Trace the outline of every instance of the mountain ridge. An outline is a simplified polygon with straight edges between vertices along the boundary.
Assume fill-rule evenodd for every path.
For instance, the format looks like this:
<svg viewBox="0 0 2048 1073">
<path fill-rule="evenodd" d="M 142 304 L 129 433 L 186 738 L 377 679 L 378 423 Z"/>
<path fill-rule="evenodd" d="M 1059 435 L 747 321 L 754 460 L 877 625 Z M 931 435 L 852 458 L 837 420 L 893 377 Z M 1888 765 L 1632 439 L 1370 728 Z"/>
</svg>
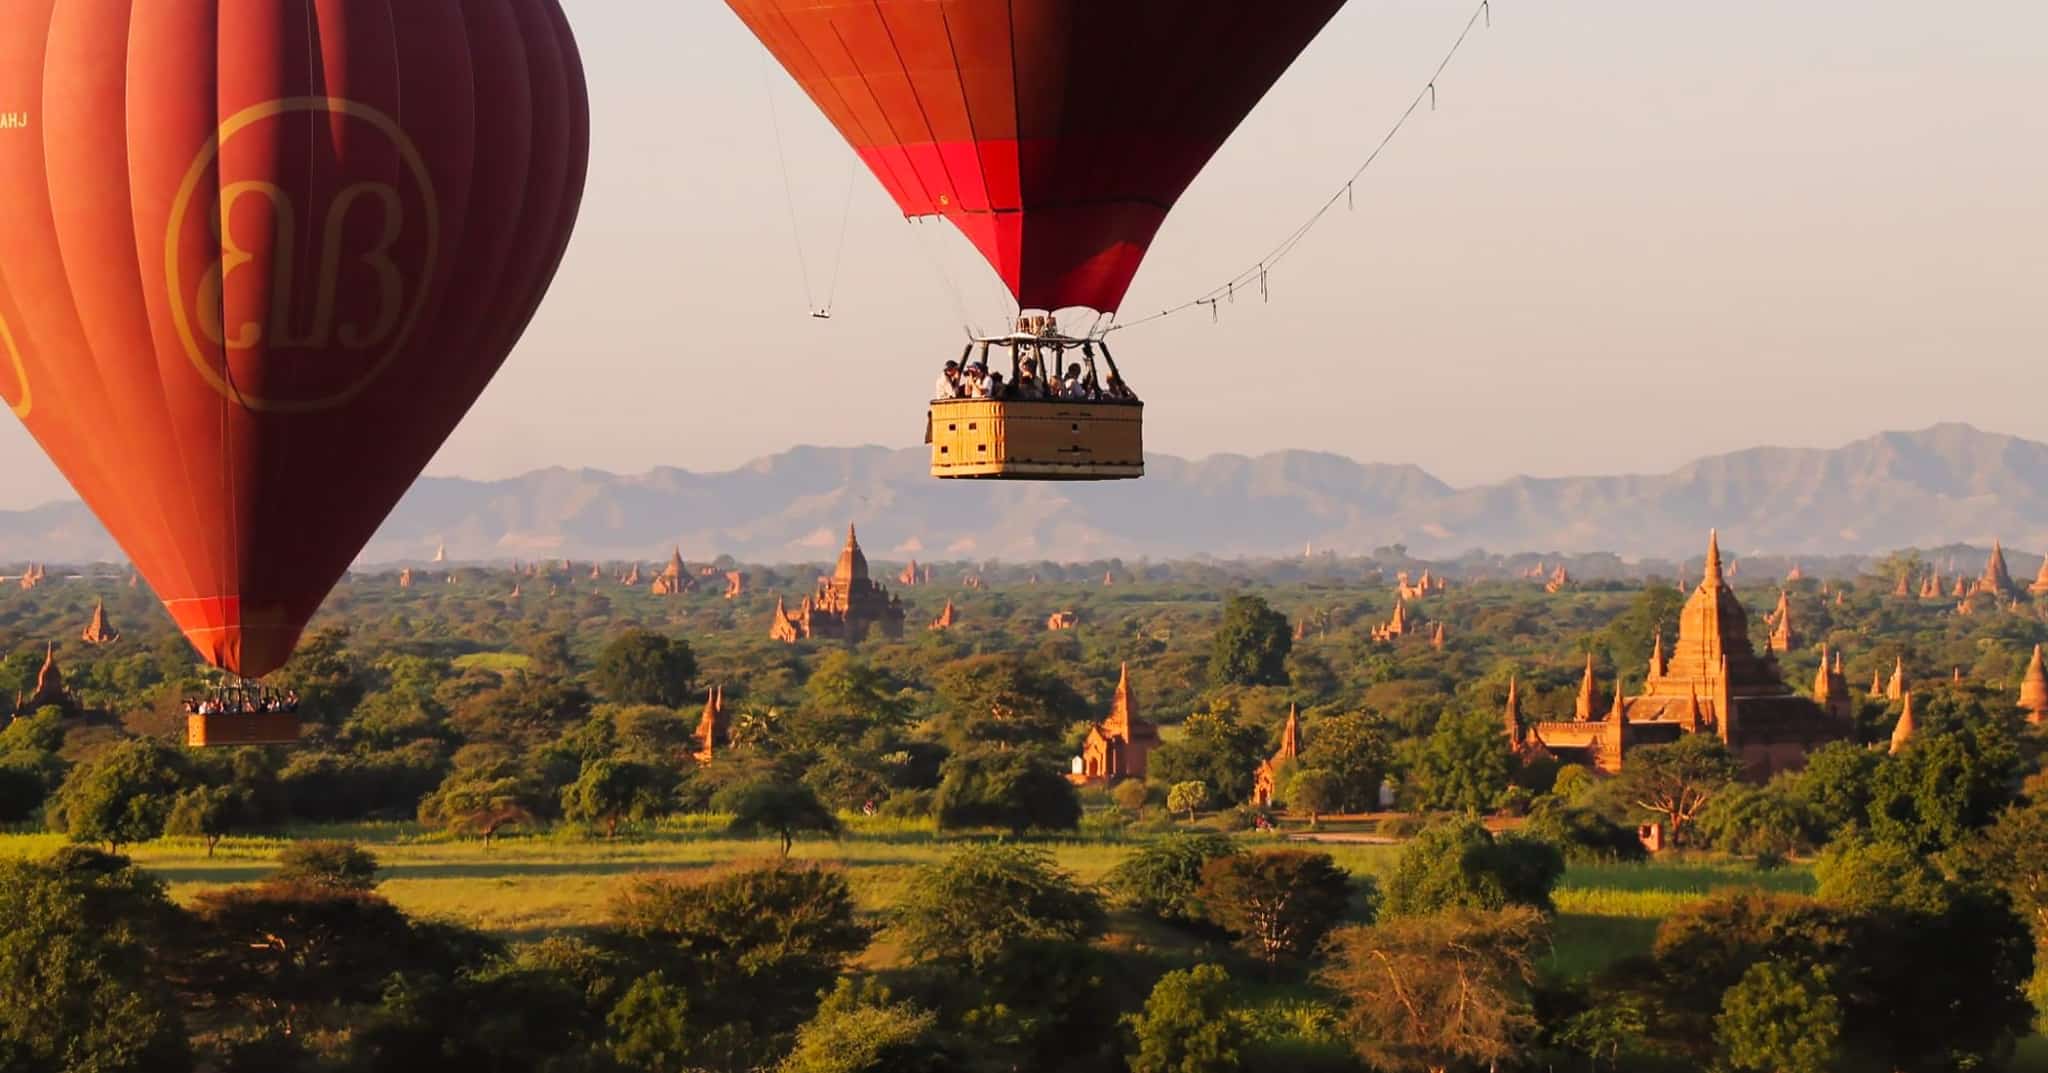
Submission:
<svg viewBox="0 0 2048 1073">
<path fill-rule="evenodd" d="M 1519 477 L 1458 489 L 1413 464 L 1363 462 L 1317 450 L 1150 458 L 1145 481 L 1108 485 L 978 484 L 930 480 L 923 449 L 800 446 L 716 473 L 663 465 L 632 475 L 585 467 L 548 467 L 501 480 L 423 477 L 406 496 L 359 559 L 365 564 L 423 560 L 443 543 L 457 560 L 658 558 L 676 544 L 695 560 L 722 553 L 753 561 L 786 562 L 830 558 L 850 521 L 859 523 L 869 552 L 885 558 L 1052 560 L 1282 555 L 1313 547 L 1353 554 L 1400 543 L 1417 555 L 1449 558 L 1479 547 L 1498 552 L 1612 552 L 1633 558 L 1692 554 L 1706 528 L 1719 527 L 1741 550 L 1790 555 L 1872 554 L 1903 547 L 1998 539 L 2021 549 L 2048 545 L 2048 444 L 1949 422 L 1914 431 L 1886 431 L 1834 448 L 1755 447 L 1693 460 L 1668 472 L 1576 477 Z M 0 514 L 0 561 L 119 559 L 119 550 L 79 502 L 61 502 Z"/>
</svg>

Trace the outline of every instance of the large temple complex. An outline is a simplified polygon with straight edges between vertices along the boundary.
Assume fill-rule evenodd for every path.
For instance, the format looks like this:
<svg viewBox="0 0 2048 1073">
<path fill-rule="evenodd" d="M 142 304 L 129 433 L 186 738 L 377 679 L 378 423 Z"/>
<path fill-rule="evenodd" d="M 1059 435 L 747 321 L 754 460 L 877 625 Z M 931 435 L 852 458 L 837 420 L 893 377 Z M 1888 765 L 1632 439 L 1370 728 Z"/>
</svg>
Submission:
<svg viewBox="0 0 2048 1073">
<path fill-rule="evenodd" d="M 906 612 L 899 598 L 891 595 L 870 577 L 868 561 L 858 542 L 854 526 L 849 526 L 846 542 L 831 578 L 821 579 L 817 587 L 793 612 L 779 597 L 770 630 L 771 638 L 788 643 L 814 639 L 836 639 L 859 643 L 873 630 L 890 639 L 902 639 Z"/>
<path fill-rule="evenodd" d="M 1622 771 L 1631 748 L 1674 742 L 1683 734 L 1711 733 L 1720 738 L 1756 778 L 1803 766 L 1808 751 L 1854 734 L 1849 693 L 1839 655 L 1824 653 L 1813 697 L 1801 696 L 1784 683 L 1774 656 L 1757 653 L 1749 637 L 1748 616 L 1725 579 L 1716 535 L 1710 541 L 1703 578 L 1682 609 L 1677 640 L 1667 653 L 1661 636 L 1654 645 L 1641 692 L 1630 696 L 1619 682 L 1605 716 L 1598 714 L 1592 668 L 1589 662 L 1573 721 L 1526 723 L 1521 717 L 1518 692 L 1512 685 L 1504 724 L 1512 744 L 1522 755 L 1549 755 L 1611 774 Z"/>
</svg>

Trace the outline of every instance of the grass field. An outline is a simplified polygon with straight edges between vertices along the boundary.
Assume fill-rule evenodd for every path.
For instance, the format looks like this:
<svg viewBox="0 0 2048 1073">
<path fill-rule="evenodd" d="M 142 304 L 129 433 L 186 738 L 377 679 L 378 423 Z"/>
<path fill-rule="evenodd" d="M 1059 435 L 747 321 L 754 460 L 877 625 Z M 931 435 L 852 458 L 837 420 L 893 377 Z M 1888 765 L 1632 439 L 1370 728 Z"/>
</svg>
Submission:
<svg viewBox="0 0 2048 1073">
<path fill-rule="evenodd" d="M 408 913 L 467 924 L 510 939 L 530 939 L 603 922 L 611 893 L 635 874 L 699 870 L 774 856 L 775 843 L 725 838 L 715 817 L 686 817 L 637 838 L 607 842 L 570 831 L 501 839 L 487 848 L 481 841 L 449 839 L 407 824 L 357 825 L 299 832 L 301 837 L 346 838 L 366 845 L 384 866 L 380 891 Z M 1638 865 L 1582 866 L 1570 868 L 1557 892 L 1556 945 L 1548 965 L 1559 974 L 1579 976 L 1621 957 L 1649 950 L 1659 920 L 1686 903 L 1731 886 L 1802 892 L 1811 888 L 1811 874 L 1799 867 L 1761 873 L 1744 864 L 1681 861 Z M 943 859 L 959 841 L 933 833 L 928 825 L 854 817 L 844 839 L 799 842 L 791 856 L 845 869 L 862 910 L 878 918 L 894 903 L 913 869 Z M 284 840 L 229 839 L 209 859 L 200 841 L 168 839 L 123 850 L 166 881 L 181 901 L 209 888 L 254 881 L 271 871 Z M 1130 841 L 1045 840 L 1061 865 L 1084 882 L 1098 882 L 1133 847 Z M 1382 876 L 1393 866 L 1399 847 L 1367 844 L 1318 845 L 1354 874 Z M 0 855 L 41 855 L 62 845 L 60 835 L 0 835 Z M 867 960 L 886 965 L 894 956 L 885 936 Z"/>
</svg>

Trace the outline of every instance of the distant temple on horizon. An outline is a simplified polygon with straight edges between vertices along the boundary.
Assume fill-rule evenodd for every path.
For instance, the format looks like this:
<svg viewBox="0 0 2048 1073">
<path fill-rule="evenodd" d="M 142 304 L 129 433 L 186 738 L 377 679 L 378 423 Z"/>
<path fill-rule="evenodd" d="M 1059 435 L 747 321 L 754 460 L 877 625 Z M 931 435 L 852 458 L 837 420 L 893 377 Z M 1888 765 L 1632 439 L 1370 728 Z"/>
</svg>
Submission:
<svg viewBox="0 0 2048 1073">
<path fill-rule="evenodd" d="M 1621 772 L 1631 748 L 1675 742 L 1684 733 L 1715 733 L 1754 778 L 1803 767 L 1807 753 L 1824 744 L 1853 737 L 1854 727 L 1850 696 L 1839 653 L 1824 652 L 1812 699 L 1795 693 L 1783 681 L 1774 656 L 1757 653 L 1749 637 L 1748 617 L 1726 580 L 1716 534 L 1711 536 L 1703 577 L 1682 610 L 1677 641 L 1667 655 L 1661 635 L 1655 643 L 1642 693 L 1630 697 L 1618 682 L 1613 703 L 1603 718 L 1596 713 L 1594 676 L 1590 656 L 1572 722 L 1523 722 L 1517 686 L 1511 683 L 1505 726 L 1511 745 L 1522 755 L 1548 755 L 1610 774 Z"/>
<path fill-rule="evenodd" d="M 867 558 L 858 543 L 855 528 L 849 524 L 847 539 L 831 578 L 822 580 L 794 612 L 788 609 L 784 599 L 778 598 L 770 633 L 772 639 L 789 643 L 812 639 L 838 639 L 859 643 L 874 629 L 889 639 L 902 639 L 906 612 L 899 598 L 891 595 L 871 578 Z"/>
</svg>

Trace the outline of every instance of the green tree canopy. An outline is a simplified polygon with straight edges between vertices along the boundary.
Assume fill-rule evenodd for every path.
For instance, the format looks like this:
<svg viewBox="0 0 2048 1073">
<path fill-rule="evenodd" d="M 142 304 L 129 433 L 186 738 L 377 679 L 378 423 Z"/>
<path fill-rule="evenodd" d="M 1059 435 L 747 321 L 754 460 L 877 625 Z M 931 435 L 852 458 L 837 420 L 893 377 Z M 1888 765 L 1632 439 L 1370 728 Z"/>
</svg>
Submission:
<svg viewBox="0 0 2048 1073">
<path fill-rule="evenodd" d="M 1717 1022 L 1717 1033 L 1727 1068 L 1748 1073 L 1831 1073 L 1838 1068 L 1843 1017 L 1824 970 L 1810 965 L 1801 969 L 1766 960 L 1753 965 L 1725 995 Z"/>
<path fill-rule="evenodd" d="M 1525 906 L 1546 913 L 1552 909 L 1551 891 L 1564 873 L 1564 858 L 1558 849 L 1548 843 L 1512 835 L 1496 836 L 1476 821 L 1444 823 L 1425 830 L 1403 848 L 1392 876 L 1387 880 L 1385 910 L 1389 916 L 1419 916 L 1455 909 L 1494 911 L 1513 906 Z"/>
<path fill-rule="evenodd" d="M 1207 919 L 1199 897 L 1203 868 L 1211 860 L 1240 853 L 1235 841 L 1225 836 L 1205 833 L 1174 832 L 1146 842 L 1122 859 L 1110 872 L 1106 884 L 1119 903 L 1166 921 L 1185 925 L 1202 923 Z"/>
<path fill-rule="evenodd" d="M 978 968 L 992 962 L 1018 942 L 1077 942 L 1094 937 L 1104 928 L 1105 918 L 1097 896 L 1079 886 L 1070 875 L 1058 869 L 1049 851 L 1012 844 L 997 843 L 964 847 L 939 864 L 921 867 L 914 875 L 896 912 L 895 927 L 909 955 L 920 960 L 964 962 Z"/>
<path fill-rule="evenodd" d="M 675 776 L 670 772 L 653 764 L 604 758 L 586 762 L 576 782 L 564 789 L 562 799 L 563 814 L 573 822 L 602 825 L 608 839 L 615 838 L 622 823 L 642 823 L 659 817 L 674 809 Z"/>
<path fill-rule="evenodd" d="M 1271 850 L 1212 858 L 1204 865 L 1198 897 L 1212 921 L 1236 934 L 1245 950 L 1270 963 L 1287 958 L 1304 959 L 1313 956 L 1322 940 L 1349 910 L 1355 883 L 1328 854 L 1299 850 Z M 1374 892 L 1368 879 L 1360 883 L 1370 912 Z"/>
<path fill-rule="evenodd" d="M 1147 777 L 1166 786 L 1184 782 L 1202 782 L 1219 804 L 1234 805 L 1247 799 L 1251 794 L 1254 772 L 1267 747 L 1266 736 L 1259 728 L 1242 723 L 1232 711 L 1197 712 L 1184 720 L 1180 736 L 1155 748 L 1148 761 Z"/>
<path fill-rule="evenodd" d="M 1244 1068 L 1244 1053 L 1252 1041 L 1250 1030 L 1234 1007 L 1232 989 L 1227 972 L 1219 965 L 1207 964 L 1167 973 L 1154 987 L 1141 1014 L 1126 1018 L 1136 1045 L 1127 1065 L 1131 1073 L 1233 1073 Z"/>
<path fill-rule="evenodd" d="M 721 791 L 713 800 L 714 809 L 732 814 L 729 832 L 744 837 L 752 837 L 765 832 L 779 836 L 782 856 L 787 857 L 797 834 L 814 833 L 837 837 L 843 828 L 834 812 L 823 804 L 812 789 L 803 783 L 775 777 L 770 777 L 740 784 Z"/>
<path fill-rule="evenodd" d="M 1620 775 L 1615 778 L 1611 792 L 1634 808 L 1661 819 L 1674 844 L 1684 844 L 1690 836 L 1690 823 L 1714 796 L 1739 777 L 1741 767 L 1722 742 L 1708 734 L 1688 734 L 1667 745 L 1648 746 L 1631 751 Z"/>
<path fill-rule="evenodd" d="M 932 806 L 942 829 L 1002 828 L 1020 835 L 1028 830 L 1071 830 L 1077 828 L 1083 811 L 1074 787 L 1051 763 L 1032 753 L 978 751 L 951 757 L 945 762 Z"/>
<path fill-rule="evenodd" d="M 57 793 L 50 815 L 52 824 L 79 843 L 103 843 L 117 850 L 121 845 L 152 840 L 161 835 L 176 798 L 187 778 L 187 766 L 181 754 L 152 739 L 133 739 L 110 748 L 93 761 L 74 768 Z"/>
<path fill-rule="evenodd" d="M 631 629 L 614 638 L 601 652 L 595 670 L 595 678 L 600 690 L 613 701 L 624 704 L 655 705 L 670 708 L 684 707 L 691 698 L 691 687 L 697 675 L 697 660 L 688 642 L 640 629 Z"/>
<path fill-rule="evenodd" d="M 1259 596 L 1244 595 L 1231 598 L 1225 607 L 1223 618 L 1212 643 L 1209 665 L 1209 681 L 1216 686 L 1278 686 L 1288 684 L 1287 658 L 1292 648 L 1292 634 L 1287 619 Z"/>
</svg>

